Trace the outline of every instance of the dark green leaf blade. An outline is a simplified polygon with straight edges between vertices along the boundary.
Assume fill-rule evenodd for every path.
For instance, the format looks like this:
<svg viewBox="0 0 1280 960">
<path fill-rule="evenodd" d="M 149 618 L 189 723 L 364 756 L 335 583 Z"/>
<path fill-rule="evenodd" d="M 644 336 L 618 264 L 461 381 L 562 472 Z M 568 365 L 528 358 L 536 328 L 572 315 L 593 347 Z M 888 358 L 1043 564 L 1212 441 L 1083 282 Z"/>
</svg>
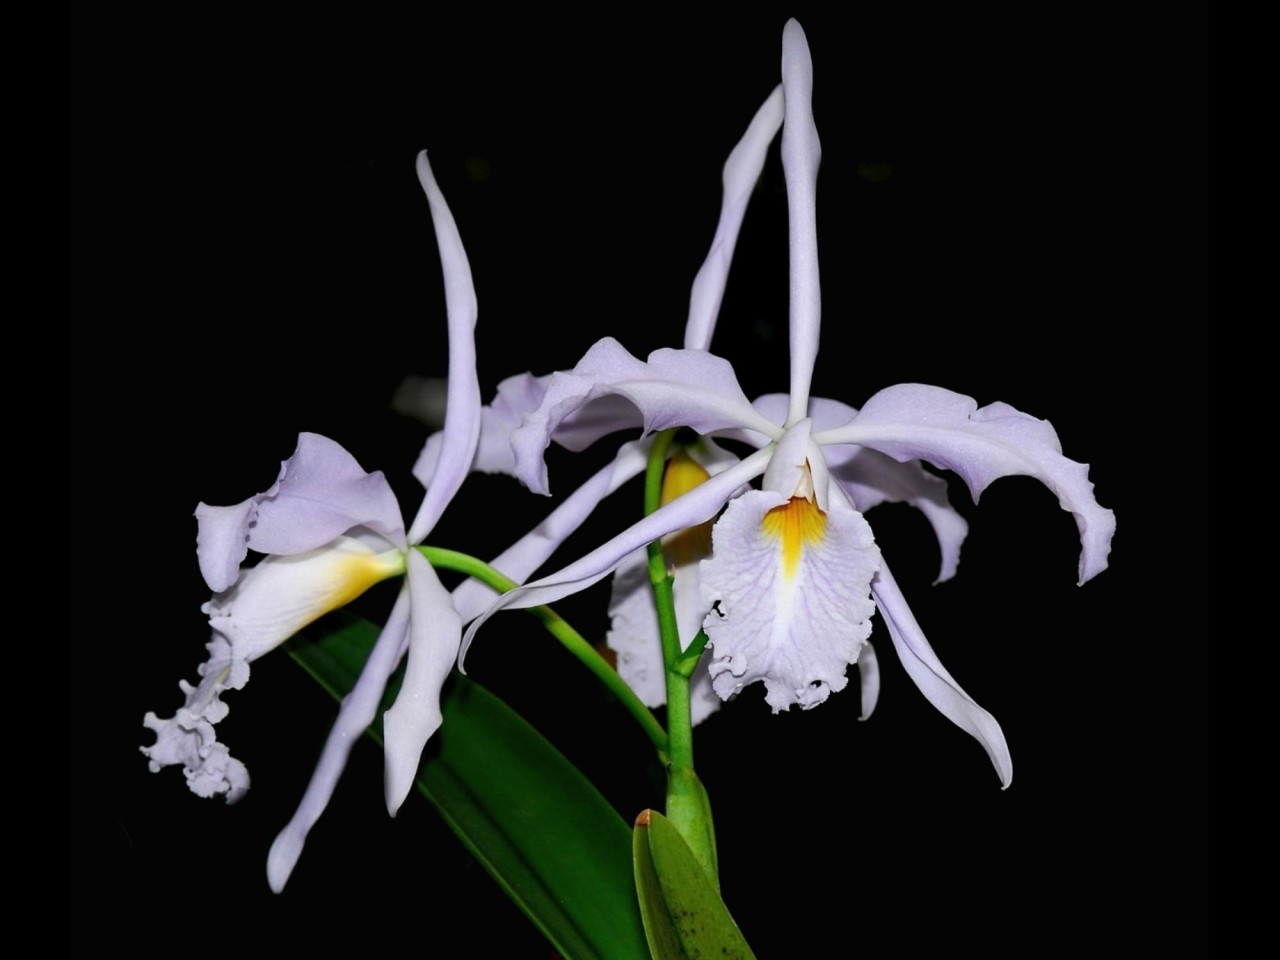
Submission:
<svg viewBox="0 0 1280 960">
<path fill-rule="evenodd" d="M 649 956 L 635 892 L 627 824 L 595 788 L 556 748 L 497 698 L 459 674 L 454 676 L 442 697 L 443 722 L 420 766 L 417 785 L 471 852 L 564 957 L 646 960 Z M 377 626 L 347 615 L 332 619 L 333 629 L 290 641 L 289 654 L 338 699 L 351 689 L 379 632 Z M 379 741 L 380 721 L 375 723 L 369 734 Z"/>
</svg>

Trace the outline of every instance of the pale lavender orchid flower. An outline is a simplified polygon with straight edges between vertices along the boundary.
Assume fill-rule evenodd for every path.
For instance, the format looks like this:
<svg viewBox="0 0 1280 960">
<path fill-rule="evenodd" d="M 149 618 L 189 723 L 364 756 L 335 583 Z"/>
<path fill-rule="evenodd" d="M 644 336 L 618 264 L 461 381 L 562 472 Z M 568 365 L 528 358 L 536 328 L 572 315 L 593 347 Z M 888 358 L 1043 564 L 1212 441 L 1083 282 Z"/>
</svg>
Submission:
<svg viewBox="0 0 1280 960">
<path fill-rule="evenodd" d="M 1013 765 L 997 720 L 970 698 L 939 662 L 885 564 L 861 512 L 886 499 L 908 500 L 926 511 L 942 548 L 941 580 L 953 574 L 966 527 L 946 502 L 943 481 L 921 469 L 919 460 L 956 472 L 976 499 L 994 479 L 1025 474 L 1044 482 L 1075 517 L 1082 541 L 1079 575 L 1082 583 L 1104 570 L 1116 521 L 1095 499 L 1085 465 L 1066 459 L 1051 425 L 998 402 L 981 408 L 971 398 L 937 387 L 906 383 L 879 391 L 859 410 L 809 395 L 820 325 L 815 192 L 820 149 L 811 109 L 812 64 L 804 31 L 792 20 L 784 29 L 782 69 L 785 110 L 782 151 L 789 207 L 791 388 L 788 394 L 748 401 L 729 363 L 693 345 L 657 351 L 641 362 L 610 338 L 596 343 L 574 369 L 547 380 L 541 402 L 512 436 L 516 473 L 532 490 L 547 493 L 544 449 L 570 432 L 578 449 L 616 430 L 641 424 L 645 434 L 683 425 L 704 436 L 730 438 L 758 449 L 561 570 L 508 592 L 469 627 L 462 644 L 463 655 L 482 622 L 498 610 L 548 604 L 597 583 L 650 541 L 716 518 L 712 556 L 698 567 L 715 691 L 724 699 L 759 679 L 775 712 L 795 704 L 811 708 L 845 686 L 847 665 L 865 662 L 871 613 L 878 609 L 907 672 L 934 707 L 981 742 L 1005 787 L 1011 782 Z M 878 689 L 874 669 L 863 673 L 864 698 Z M 761 490 L 746 487 L 762 477 Z"/>
<path fill-rule="evenodd" d="M 464 620 L 430 564 L 415 547 L 430 533 L 469 471 L 476 454 L 481 415 L 474 342 L 477 307 L 469 266 L 455 223 L 422 152 L 416 165 L 435 225 L 445 281 L 449 336 L 448 408 L 439 454 L 420 510 L 407 531 L 394 495 L 381 472 L 366 473 L 345 449 L 321 435 L 301 434 L 295 454 L 283 463 L 276 483 L 268 490 L 232 507 L 199 506 L 198 556 L 202 573 L 215 595 L 203 608 L 214 631 L 199 685 L 180 683 L 187 700 L 172 719 L 148 713 L 143 723 L 157 734 L 157 743 L 143 748 L 153 770 L 181 763 L 191 789 L 201 796 L 221 795 L 234 802 L 249 786 L 247 770 L 215 738 L 213 726 L 228 713 L 221 692 L 246 685 L 251 663 L 324 614 L 345 605 L 380 580 L 405 574 L 405 583 L 353 692 L 347 696 L 300 808 L 273 845 L 268 860 L 268 880 L 275 891 L 282 889 L 300 854 L 308 831 L 325 809 L 353 743 L 372 721 L 390 675 L 408 654 L 404 684 L 384 719 L 387 806 L 393 816 L 410 791 L 424 745 L 441 724 L 440 690 L 455 661 Z M 250 549 L 265 555 L 254 567 L 240 567 Z"/>
</svg>

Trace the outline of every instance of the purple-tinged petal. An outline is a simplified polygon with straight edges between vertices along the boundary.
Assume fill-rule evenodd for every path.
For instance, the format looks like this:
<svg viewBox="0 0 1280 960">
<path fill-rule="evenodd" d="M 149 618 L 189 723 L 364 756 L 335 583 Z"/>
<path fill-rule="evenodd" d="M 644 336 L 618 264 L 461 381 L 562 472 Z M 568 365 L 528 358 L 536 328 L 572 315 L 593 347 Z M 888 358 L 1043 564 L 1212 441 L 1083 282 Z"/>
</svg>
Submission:
<svg viewBox="0 0 1280 960">
<path fill-rule="evenodd" d="M 1011 757 L 1002 731 L 994 717 L 969 697 L 939 661 L 886 566 L 882 564 L 881 569 L 872 582 L 872 592 L 904 668 L 927 699 L 945 716 L 980 742 L 994 765 L 1005 789 L 1010 785 L 1012 777 Z"/>
<path fill-rule="evenodd" d="M 1081 584 L 1105 569 L 1115 524 L 1113 512 L 1098 505 L 1088 478 L 1088 466 L 1064 458 L 1056 432 L 1048 422 L 1026 415 L 1004 403 L 995 403 L 979 408 L 972 398 L 945 389 L 919 384 L 900 384 L 878 392 L 846 425 L 819 433 L 814 437 L 820 444 L 856 444 L 876 449 L 899 461 L 919 459 L 956 472 L 968 486 L 975 500 L 992 481 L 1002 476 L 1025 475 L 1038 479 L 1056 494 L 1062 507 L 1075 515 L 1082 542 L 1079 575 Z"/>
<path fill-rule="evenodd" d="M 790 362 L 791 366 L 789 424 L 808 416 L 807 405 L 820 332 L 821 305 L 816 224 L 816 185 L 821 149 L 812 111 L 813 66 L 806 38 L 801 26 L 793 18 L 784 26 L 782 72 L 785 101 L 785 119 L 782 135 L 782 159 L 787 190 L 790 256 Z"/>
<path fill-rule="evenodd" d="M 348 760 L 351 750 L 374 720 L 390 677 L 400 663 L 407 645 L 409 618 L 410 592 L 407 583 L 400 593 L 389 617 L 354 686 L 344 699 L 303 797 L 294 815 L 274 840 L 269 853 L 267 866 L 268 880 L 273 891 L 279 893 L 285 886 L 300 856 L 310 830 L 326 809 Z"/>
<path fill-rule="evenodd" d="M 397 546 L 404 546 L 404 528 L 397 502 L 382 472 L 366 473 L 346 450 L 332 440 L 316 434 L 301 433 L 294 454 L 282 463 L 277 482 L 268 490 L 233 507 L 211 507 L 202 503 L 195 512 L 199 521 L 198 556 L 202 573 L 214 592 L 223 592 L 236 580 L 231 568 L 244 561 L 246 546 L 264 554 L 289 555 L 312 551 L 357 527 L 365 527 Z"/>
<path fill-rule="evenodd" d="M 521 583 L 546 562 L 568 537 L 578 530 L 600 502 L 628 481 L 644 472 L 652 440 L 647 439 L 624 444 L 610 464 L 600 470 L 574 492 L 532 530 L 490 562 L 491 566 L 515 582 Z M 471 621 L 492 605 L 498 594 L 490 588 L 472 578 L 457 586 L 453 594 L 454 603 L 464 623 Z M 464 645 L 459 664 L 460 668 L 466 652 Z"/>
<path fill-rule="evenodd" d="M 775 438 L 782 432 L 753 409 L 740 388 L 730 363 L 705 351 L 663 349 L 653 352 L 645 362 L 637 359 L 610 337 L 595 343 L 572 371 L 553 374 L 541 405 L 512 436 L 518 477 L 534 492 L 548 493 L 544 452 L 562 421 L 601 397 L 622 397 L 640 410 L 646 434 L 675 426 L 686 426 L 701 434 L 734 427 L 753 429 Z M 616 415 L 601 420 L 595 437 L 629 425 L 630 421 Z"/>
<path fill-rule="evenodd" d="M 554 573 L 504 594 L 468 628 L 463 641 L 463 651 L 469 646 L 476 632 L 488 618 L 503 609 L 523 609 L 550 603 L 585 589 L 607 576 L 632 552 L 665 535 L 709 520 L 742 485 L 761 475 L 767 465 L 770 451 L 759 451 L 654 512 L 592 552 Z"/>
<path fill-rule="evenodd" d="M 756 113 L 742 139 L 730 153 L 723 170 L 723 194 L 720 218 L 709 252 L 693 283 L 684 341 L 685 349 L 709 349 L 740 229 L 749 200 L 763 168 L 769 146 L 781 126 L 783 117 L 783 94 L 779 85 Z"/>
<path fill-rule="evenodd" d="M 481 399 L 476 364 L 474 336 L 477 313 L 477 304 L 469 263 L 453 217 L 431 171 L 426 152 L 422 150 L 417 159 L 417 172 L 428 201 L 436 233 L 444 280 L 448 323 L 449 359 L 447 397 L 442 446 L 423 502 L 409 532 L 409 543 L 420 543 L 434 526 L 471 469 L 479 437 L 481 421 Z"/>
<path fill-rule="evenodd" d="M 462 623 L 450 597 L 432 567 L 417 550 L 411 550 L 408 557 L 408 588 L 411 594 L 408 659 L 404 681 L 393 705 L 384 715 L 385 786 L 388 811 L 394 816 L 412 788 L 424 746 L 442 722 L 440 702 L 441 691 L 458 655 Z"/>
</svg>

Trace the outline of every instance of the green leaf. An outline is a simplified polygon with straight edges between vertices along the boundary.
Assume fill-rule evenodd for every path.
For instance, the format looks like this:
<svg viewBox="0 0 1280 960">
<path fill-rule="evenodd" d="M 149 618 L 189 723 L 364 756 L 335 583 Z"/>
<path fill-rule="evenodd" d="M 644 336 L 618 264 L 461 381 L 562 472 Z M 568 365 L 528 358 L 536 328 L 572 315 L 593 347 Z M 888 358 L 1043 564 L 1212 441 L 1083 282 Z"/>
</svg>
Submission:
<svg viewBox="0 0 1280 960">
<path fill-rule="evenodd" d="M 736 958 L 755 958 L 753 953 L 728 911 L 715 886 L 676 827 L 660 813 L 647 811 L 637 820 L 633 834 L 635 879 L 649 947 L 655 960 L 680 960 L 699 957 Z"/>
<path fill-rule="evenodd" d="M 454 676 L 442 696 L 443 724 L 424 755 L 417 782 L 420 792 L 432 803 L 471 852 L 564 957 L 648 960 L 649 954 L 634 889 L 626 823 L 593 786 L 561 753 L 499 699 L 459 674 Z M 378 634 L 377 625 L 345 614 L 330 633 L 290 642 L 289 654 L 338 699 L 354 685 Z M 368 733 L 380 742 L 380 717 Z M 388 690 L 383 709 L 394 699 L 394 690 Z"/>
</svg>

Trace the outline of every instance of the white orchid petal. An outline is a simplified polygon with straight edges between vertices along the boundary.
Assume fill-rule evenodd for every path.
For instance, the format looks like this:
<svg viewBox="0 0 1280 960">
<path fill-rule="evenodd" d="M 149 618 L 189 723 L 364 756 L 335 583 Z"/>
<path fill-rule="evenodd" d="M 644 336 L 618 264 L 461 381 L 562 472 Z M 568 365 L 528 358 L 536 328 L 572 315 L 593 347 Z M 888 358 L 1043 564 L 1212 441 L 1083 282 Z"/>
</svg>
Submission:
<svg viewBox="0 0 1280 960">
<path fill-rule="evenodd" d="M 292 818 L 276 837 L 269 851 L 267 869 L 269 885 L 277 894 L 283 890 L 302 852 L 309 832 L 328 806 L 352 749 L 374 721 L 389 679 L 399 665 L 407 646 L 410 600 L 408 585 L 402 588 L 395 604 L 353 688 L 344 698 L 302 799 Z"/>
<path fill-rule="evenodd" d="M 469 263 L 453 217 L 431 171 L 426 152 L 422 150 L 417 159 L 417 172 L 428 201 L 436 233 L 444 280 L 448 322 L 449 363 L 447 396 L 442 446 L 427 488 L 427 493 L 410 529 L 408 539 L 410 543 L 420 543 L 435 525 L 471 469 L 478 442 L 481 423 L 481 399 L 476 364 L 474 336 L 477 313 L 477 304 Z"/>
<path fill-rule="evenodd" d="M 1011 757 L 1000 725 L 990 713 L 978 705 L 959 685 L 941 663 L 929 644 L 887 567 L 883 565 L 872 583 L 872 592 L 904 668 L 927 699 L 945 716 L 980 742 L 994 765 L 1005 789 L 1010 785 L 1012 778 Z"/>
<path fill-rule="evenodd" d="M 918 384 L 899 384 L 876 393 L 846 425 L 814 435 L 820 444 L 853 443 L 873 448 L 901 461 L 919 459 L 956 472 L 967 484 L 975 500 L 992 481 L 1002 476 L 1025 475 L 1038 479 L 1056 494 L 1062 507 L 1074 514 L 1083 544 L 1078 574 L 1081 584 L 1105 569 L 1115 524 L 1114 513 L 1096 503 L 1086 465 L 1064 458 L 1056 432 L 1047 421 L 1039 420 L 1000 402 L 979 408 L 973 398 L 937 387 Z"/>
<path fill-rule="evenodd" d="M 713 528 L 713 557 L 699 565 L 703 600 L 711 610 L 703 623 L 713 651 L 709 669 L 716 692 L 725 700 L 758 679 L 766 684 L 766 699 L 775 712 L 797 704 L 808 710 L 847 685 L 846 668 L 856 661 L 871 629 L 870 619 L 876 608 L 869 595 L 870 582 L 881 560 L 866 520 L 837 496 L 824 516 L 810 501 L 764 490 L 748 492 L 732 502 Z"/>
<path fill-rule="evenodd" d="M 404 554 L 397 550 L 378 553 L 357 539 L 341 536 L 326 546 L 303 554 L 268 557 L 244 573 L 232 590 L 214 597 L 202 607 L 213 629 L 226 636 L 248 663 L 265 654 L 321 616 L 350 602 L 376 583 L 404 572 Z"/>
<path fill-rule="evenodd" d="M 614 398 L 621 397 L 639 409 L 646 433 L 684 425 L 701 434 L 732 427 L 750 428 L 777 438 L 782 432 L 754 410 L 744 395 L 730 363 L 705 351 L 661 349 L 651 354 L 645 362 L 634 357 L 614 339 L 606 338 L 594 344 L 573 371 L 553 374 L 541 405 L 512 436 L 518 477 L 534 492 L 548 492 L 544 453 L 559 425 L 570 415 L 589 416 L 588 403 L 607 397 L 609 416 L 601 420 L 596 436 L 632 424 Z"/>
<path fill-rule="evenodd" d="M 723 169 L 723 194 L 720 218 L 709 252 L 693 283 L 683 346 L 690 349 L 709 349 L 722 300 L 734 251 L 747 206 L 763 168 L 769 146 L 780 128 L 783 118 L 783 93 L 780 85 L 757 111 L 741 141 L 732 150 Z"/>
<path fill-rule="evenodd" d="M 442 723 L 440 701 L 441 691 L 458 655 L 462 623 L 450 597 L 432 567 L 417 550 L 409 553 L 407 586 L 411 594 L 408 659 L 404 681 L 393 705 L 384 715 L 385 785 L 388 810 L 394 816 L 412 788 L 424 746 Z"/>
<path fill-rule="evenodd" d="M 812 110 L 813 65 L 804 31 L 794 19 L 785 24 L 783 36 L 782 75 L 785 100 L 785 120 L 782 133 L 782 159 L 787 190 L 790 255 L 790 350 L 791 375 L 788 425 L 807 416 L 807 404 L 819 340 L 821 309 L 816 219 L 816 186 L 821 150 Z"/>
</svg>

